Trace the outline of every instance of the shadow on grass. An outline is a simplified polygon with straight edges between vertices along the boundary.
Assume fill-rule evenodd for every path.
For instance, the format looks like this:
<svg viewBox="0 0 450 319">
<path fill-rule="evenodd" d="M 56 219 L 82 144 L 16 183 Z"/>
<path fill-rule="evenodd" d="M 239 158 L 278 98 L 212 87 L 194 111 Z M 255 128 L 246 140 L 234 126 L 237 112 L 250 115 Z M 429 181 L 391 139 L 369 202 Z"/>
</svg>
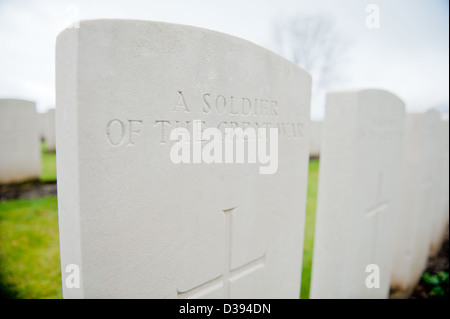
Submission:
<svg viewBox="0 0 450 319">
<path fill-rule="evenodd" d="M 12 285 L 5 283 L 5 281 L 3 279 L 1 273 L 0 276 L 0 299 L 15 299 L 19 298 L 18 295 L 18 294 Z"/>
</svg>

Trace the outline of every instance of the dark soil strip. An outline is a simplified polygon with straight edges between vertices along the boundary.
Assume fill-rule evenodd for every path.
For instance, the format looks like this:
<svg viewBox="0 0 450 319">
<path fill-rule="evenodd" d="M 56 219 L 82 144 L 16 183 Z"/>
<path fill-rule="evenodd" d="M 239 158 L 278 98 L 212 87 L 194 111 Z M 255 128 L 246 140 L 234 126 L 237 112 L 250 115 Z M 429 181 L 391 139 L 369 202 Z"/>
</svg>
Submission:
<svg viewBox="0 0 450 319">
<path fill-rule="evenodd" d="M 57 186 L 56 182 L 48 182 L 44 183 L 37 180 L 18 184 L 4 185 L 0 185 L 0 201 L 4 200 L 17 199 L 27 199 L 46 196 L 51 195 L 57 195 Z"/>
</svg>

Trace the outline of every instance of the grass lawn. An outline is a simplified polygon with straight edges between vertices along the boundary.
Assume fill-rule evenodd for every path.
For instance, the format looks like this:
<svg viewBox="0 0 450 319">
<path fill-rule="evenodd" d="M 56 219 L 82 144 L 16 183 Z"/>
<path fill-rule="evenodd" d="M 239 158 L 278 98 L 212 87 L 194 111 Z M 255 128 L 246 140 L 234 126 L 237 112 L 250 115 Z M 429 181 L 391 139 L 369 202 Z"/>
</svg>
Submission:
<svg viewBox="0 0 450 319">
<path fill-rule="evenodd" d="M 309 170 L 307 200 L 305 227 L 304 247 L 303 254 L 302 280 L 301 283 L 301 293 L 300 295 L 301 299 L 309 299 L 309 291 L 310 285 L 314 238 L 315 220 L 316 206 L 318 183 L 319 164 L 319 160 L 315 159 L 310 161 Z"/>
<path fill-rule="evenodd" d="M 0 203 L 0 292 L 4 297 L 23 298 L 62 298 L 61 288 L 57 208 L 57 200 L 55 196 L 25 200 L 11 200 Z"/>
<path fill-rule="evenodd" d="M 62 298 L 59 250 L 57 204 L 56 195 L 43 198 L 22 200 L 12 200 L 0 202 L 0 297 L 25 298 Z M 308 298 L 313 246 L 318 170 L 319 160 L 311 160 L 309 168 L 309 177 L 306 220 L 305 239 L 303 261 L 301 295 L 302 299 Z M 43 173 L 42 180 L 48 181 L 56 179 L 55 153 L 43 153 Z"/>
<path fill-rule="evenodd" d="M 41 176 L 40 180 L 43 182 L 55 182 L 56 180 L 56 153 L 54 152 L 49 152 L 45 151 L 45 143 L 43 142 L 41 143 L 42 157 L 42 165 Z"/>
</svg>

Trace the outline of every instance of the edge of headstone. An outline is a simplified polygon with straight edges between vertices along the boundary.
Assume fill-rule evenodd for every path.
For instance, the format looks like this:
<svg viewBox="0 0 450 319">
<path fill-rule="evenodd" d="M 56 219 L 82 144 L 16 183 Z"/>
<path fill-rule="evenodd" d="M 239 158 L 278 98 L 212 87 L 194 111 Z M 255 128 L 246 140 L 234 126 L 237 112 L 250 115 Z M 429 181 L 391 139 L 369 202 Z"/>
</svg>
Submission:
<svg viewBox="0 0 450 319">
<path fill-rule="evenodd" d="M 100 18 L 95 19 L 84 19 L 79 21 L 79 27 L 75 28 L 71 27 L 67 27 L 59 32 L 56 38 L 56 44 L 62 38 L 66 36 L 66 33 L 81 29 L 84 26 L 107 23 L 132 23 L 139 24 L 137 23 L 153 24 L 156 26 L 163 26 L 182 27 L 190 29 L 194 31 L 198 31 L 230 37 L 237 40 L 257 47 L 283 60 L 287 63 L 300 70 L 308 75 L 310 82 L 312 79 L 312 75 L 308 71 L 282 56 L 273 51 L 262 46 L 256 43 L 238 36 L 223 32 L 219 31 L 196 26 L 186 24 L 178 23 L 167 22 L 155 20 L 131 19 L 122 19 Z"/>
</svg>

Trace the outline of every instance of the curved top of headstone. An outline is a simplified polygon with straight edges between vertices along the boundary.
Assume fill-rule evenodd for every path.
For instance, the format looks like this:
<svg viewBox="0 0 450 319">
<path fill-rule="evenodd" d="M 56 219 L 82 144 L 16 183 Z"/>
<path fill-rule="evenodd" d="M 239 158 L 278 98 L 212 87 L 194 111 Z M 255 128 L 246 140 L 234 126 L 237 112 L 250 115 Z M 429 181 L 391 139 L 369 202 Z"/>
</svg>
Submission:
<svg viewBox="0 0 450 319">
<path fill-rule="evenodd" d="M 23 99 L 9 98 L 0 98 L 0 105 L 30 105 L 34 106 L 36 102 L 32 101 Z"/>
<path fill-rule="evenodd" d="M 33 101 L 19 99 L 9 98 L 0 98 L 0 107 L 2 110 L 2 112 L 14 112 L 14 114 L 20 114 L 25 112 L 27 114 L 35 114 L 36 112 L 36 103 Z M 4 118 L 4 123 L 8 122 L 9 120 L 9 116 L 8 118 Z"/>
<path fill-rule="evenodd" d="M 403 100 L 395 94 L 387 90 L 381 89 L 357 89 L 353 90 L 348 90 L 329 92 L 327 95 L 327 99 L 332 103 L 327 103 L 327 108 L 330 107 L 332 108 L 336 105 L 351 105 L 361 107 L 370 107 L 385 108 L 397 112 L 404 113 L 406 107 Z"/>
<path fill-rule="evenodd" d="M 444 120 L 441 114 L 438 110 L 431 108 L 432 109 L 418 110 L 414 110 L 407 113 L 408 117 L 415 118 L 419 119 L 419 120 L 424 118 L 425 117 L 426 117 L 433 120 L 432 121 Z"/>
<path fill-rule="evenodd" d="M 328 93 L 329 95 L 333 94 L 353 94 L 357 95 L 361 97 L 363 96 L 372 97 L 376 95 L 382 97 L 380 96 L 391 97 L 392 99 L 396 99 L 399 103 L 405 104 L 403 100 L 400 97 L 388 90 L 375 88 L 364 88 L 362 89 L 351 89 L 347 90 L 333 91 Z"/>
<path fill-rule="evenodd" d="M 211 49 L 216 50 L 221 47 L 228 49 L 228 52 L 232 52 L 237 46 L 241 47 L 246 46 L 250 49 L 257 50 L 260 52 L 259 58 L 271 56 L 275 58 L 283 60 L 311 77 L 309 73 L 290 61 L 279 55 L 250 41 L 229 34 L 188 25 L 156 21 L 139 20 L 129 19 L 92 19 L 88 20 L 81 20 L 77 28 L 70 27 L 63 30 L 57 35 L 57 42 L 68 34 L 78 30 L 83 34 L 83 30 L 89 30 L 89 32 L 110 32 L 118 34 L 117 41 L 120 34 L 127 34 L 128 37 L 133 36 L 137 42 L 138 40 L 146 35 L 155 34 L 161 41 L 170 37 L 186 40 L 184 42 L 192 41 L 191 50 L 199 49 L 207 51 Z M 168 48 L 168 53 L 172 54 L 176 53 L 176 47 Z"/>
</svg>

